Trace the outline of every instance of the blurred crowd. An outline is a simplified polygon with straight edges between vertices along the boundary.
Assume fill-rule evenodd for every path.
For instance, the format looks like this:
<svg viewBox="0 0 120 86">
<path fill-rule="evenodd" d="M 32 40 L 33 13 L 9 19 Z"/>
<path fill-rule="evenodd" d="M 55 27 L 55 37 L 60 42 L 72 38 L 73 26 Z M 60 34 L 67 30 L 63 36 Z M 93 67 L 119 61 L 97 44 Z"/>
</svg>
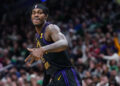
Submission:
<svg viewBox="0 0 120 86">
<path fill-rule="evenodd" d="M 58 4 L 58 0 L 48 0 L 48 1 L 44 3 L 48 7 L 50 12 L 48 13 L 50 14 L 48 20 L 52 23 L 57 24 L 65 35 L 67 39 L 69 44 L 68 51 L 70 59 L 73 64 L 78 71 L 80 76 L 82 79 L 83 86 L 120 86 L 120 25 L 119 27 L 120 22 L 119 20 L 120 16 L 119 9 L 120 9 L 120 5 L 116 2 L 118 0 L 60 0 Z M 0 86 L 42 86 L 43 78 L 43 67 L 42 63 L 36 63 L 36 64 L 31 66 L 31 65 L 24 62 L 24 60 L 29 54 L 29 53 L 26 48 L 30 48 L 35 47 L 35 35 L 34 37 L 35 31 L 34 27 L 32 24 L 30 20 L 29 8 L 30 8 L 32 1 L 33 0 L 24 0 L 26 1 L 21 0 L 21 2 L 18 2 L 14 0 L 4 0 L 3 2 L 0 6 L 0 20 L 0 76 Z M 22 4 L 22 7 L 18 8 L 20 4 L 20 7 Z M 25 4 L 29 1 L 29 3 Z M 16 9 L 12 8 L 16 7 Z"/>
</svg>

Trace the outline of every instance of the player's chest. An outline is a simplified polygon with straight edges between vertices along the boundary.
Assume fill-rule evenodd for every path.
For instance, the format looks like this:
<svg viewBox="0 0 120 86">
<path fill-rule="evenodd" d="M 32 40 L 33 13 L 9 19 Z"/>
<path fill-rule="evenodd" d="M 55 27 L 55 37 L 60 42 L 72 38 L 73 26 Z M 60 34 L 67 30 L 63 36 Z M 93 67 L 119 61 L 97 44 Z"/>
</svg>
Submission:
<svg viewBox="0 0 120 86">
<path fill-rule="evenodd" d="M 36 37 L 36 46 L 39 47 L 44 46 L 45 45 L 45 41 L 48 40 L 48 34 L 46 33 L 39 33 L 41 34 L 37 34 Z"/>
</svg>

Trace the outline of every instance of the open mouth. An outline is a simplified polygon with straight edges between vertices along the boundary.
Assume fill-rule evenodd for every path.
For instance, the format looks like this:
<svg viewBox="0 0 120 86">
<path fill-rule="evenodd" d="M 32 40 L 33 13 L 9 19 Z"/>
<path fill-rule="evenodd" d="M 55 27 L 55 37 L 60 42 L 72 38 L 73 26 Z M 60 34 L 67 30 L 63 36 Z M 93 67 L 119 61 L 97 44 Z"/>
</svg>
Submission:
<svg viewBox="0 0 120 86">
<path fill-rule="evenodd" d="M 40 22 L 40 19 L 38 18 L 34 18 L 33 21 L 36 22 Z"/>
</svg>

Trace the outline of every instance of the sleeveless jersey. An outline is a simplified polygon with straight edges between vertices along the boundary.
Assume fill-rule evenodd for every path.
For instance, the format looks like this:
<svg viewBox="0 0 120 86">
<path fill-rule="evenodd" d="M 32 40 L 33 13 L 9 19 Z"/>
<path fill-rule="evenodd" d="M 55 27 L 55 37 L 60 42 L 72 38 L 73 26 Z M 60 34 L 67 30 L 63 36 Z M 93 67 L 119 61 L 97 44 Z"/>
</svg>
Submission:
<svg viewBox="0 0 120 86">
<path fill-rule="evenodd" d="M 66 51 L 62 51 L 60 52 L 48 52 L 47 54 L 47 51 L 45 55 L 44 53 L 44 55 L 41 59 L 44 64 L 45 70 L 46 68 L 46 73 L 51 75 L 52 74 L 56 72 L 65 68 L 68 68 L 72 66 L 69 59 L 68 55 Z M 51 44 L 54 42 L 50 42 L 46 41 L 44 35 L 45 37 L 45 32 L 46 28 L 49 24 L 47 21 L 42 29 L 41 34 L 36 33 L 36 37 L 37 47 L 39 47 Z"/>
</svg>

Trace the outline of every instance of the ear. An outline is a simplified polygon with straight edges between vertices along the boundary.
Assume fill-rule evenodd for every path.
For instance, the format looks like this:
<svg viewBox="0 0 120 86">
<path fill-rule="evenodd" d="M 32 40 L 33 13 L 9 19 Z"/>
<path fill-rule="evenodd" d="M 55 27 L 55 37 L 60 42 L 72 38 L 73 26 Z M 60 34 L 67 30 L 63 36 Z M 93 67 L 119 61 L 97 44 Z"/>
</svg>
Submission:
<svg viewBox="0 0 120 86">
<path fill-rule="evenodd" d="M 48 14 L 45 15 L 45 20 L 47 20 L 48 16 Z"/>
</svg>

